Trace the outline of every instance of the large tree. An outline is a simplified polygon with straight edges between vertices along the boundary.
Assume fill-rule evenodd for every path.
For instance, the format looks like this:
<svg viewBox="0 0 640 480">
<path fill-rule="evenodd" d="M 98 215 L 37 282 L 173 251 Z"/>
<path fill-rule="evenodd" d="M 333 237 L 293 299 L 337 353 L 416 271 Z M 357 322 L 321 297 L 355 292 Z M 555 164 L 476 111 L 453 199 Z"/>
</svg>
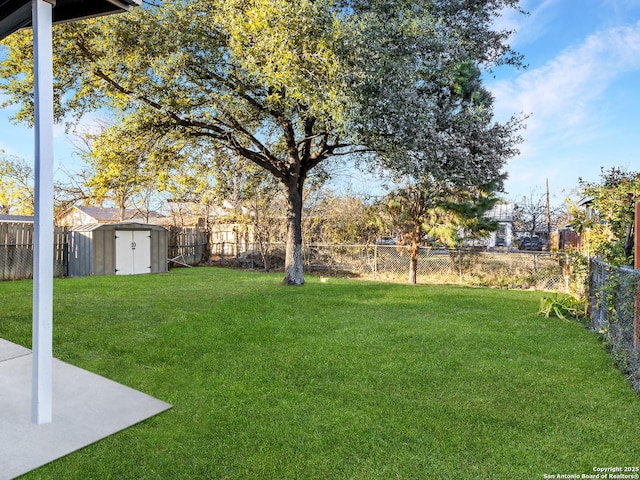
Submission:
<svg viewBox="0 0 640 480">
<path fill-rule="evenodd" d="M 486 175 L 486 166 L 470 163 L 465 155 L 442 157 L 420 153 L 431 147 L 434 99 L 443 94 L 460 59 L 472 59 L 485 66 L 519 61 L 506 44 L 509 32 L 493 31 L 493 21 L 504 8 L 517 7 L 518 0 L 487 0 L 479 3 L 462 0 L 427 1 L 383 0 L 167 0 L 158 5 L 149 4 L 126 15 L 64 25 L 55 30 L 56 114 L 60 119 L 71 111 L 79 115 L 100 105 L 135 113 L 138 124 L 158 132 L 180 131 L 182 135 L 206 138 L 212 147 L 249 160 L 277 179 L 286 189 L 288 228 L 284 283 L 303 284 L 301 222 L 304 185 L 311 171 L 331 157 L 360 153 L 374 154 L 389 167 L 404 165 L 406 170 L 418 163 L 430 162 L 432 171 L 455 176 Z M 8 50 L 0 68 L 1 86 L 9 101 L 23 105 L 16 118 L 29 121 L 32 117 L 31 94 L 31 44 L 27 33 L 4 40 Z M 457 132 L 448 132 L 454 148 Z"/>
<path fill-rule="evenodd" d="M 454 70 L 450 84 L 428 100 L 431 104 L 428 113 L 435 116 L 428 133 L 399 144 L 404 146 L 396 150 L 411 160 L 402 171 L 408 184 L 389 195 L 388 209 L 396 224 L 396 229 L 401 232 L 401 244 L 408 247 L 410 258 L 409 283 L 416 283 L 417 262 L 420 247 L 424 240 L 425 235 L 453 247 L 458 246 L 463 238 L 461 232 L 466 236 L 481 237 L 498 227 L 496 223 L 486 218 L 484 214 L 496 204 L 506 175 L 501 172 L 506 160 L 514 154 L 519 137 L 514 135 L 517 122 L 504 126 L 492 123 L 492 95 L 482 86 L 480 70 L 473 61 L 461 61 Z"/>
<path fill-rule="evenodd" d="M 513 202 L 515 206 L 514 215 L 513 228 L 516 235 L 527 235 L 532 237 L 542 232 L 548 235 L 552 229 L 561 228 L 568 222 L 566 208 L 552 205 L 548 194 L 536 188 L 532 188 L 528 195 L 523 195 L 518 199 Z"/>
</svg>

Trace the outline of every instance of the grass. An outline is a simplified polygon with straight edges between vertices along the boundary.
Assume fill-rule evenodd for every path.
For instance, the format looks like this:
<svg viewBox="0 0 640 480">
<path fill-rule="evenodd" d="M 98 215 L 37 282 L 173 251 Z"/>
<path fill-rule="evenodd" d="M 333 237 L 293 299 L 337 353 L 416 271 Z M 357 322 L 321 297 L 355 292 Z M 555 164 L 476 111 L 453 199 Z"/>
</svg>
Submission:
<svg viewBox="0 0 640 480">
<path fill-rule="evenodd" d="M 280 276 L 209 268 L 171 270 L 169 274 L 126 277 L 97 277 L 55 280 L 54 356 L 174 404 L 173 409 L 24 476 L 29 479 L 370 479 L 534 479 L 553 474 L 592 474 L 595 467 L 640 465 L 640 400 L 615 366 L 599 340 L 577 323 L 536 315 L 543 293 L 445 286 L 411 286 L 330 278 L 326 284 L 311 276 L 303 288 L 280 286 Z M 31 281 L 0 282 L 0 337 L 30 346 Z"/>
</svg>

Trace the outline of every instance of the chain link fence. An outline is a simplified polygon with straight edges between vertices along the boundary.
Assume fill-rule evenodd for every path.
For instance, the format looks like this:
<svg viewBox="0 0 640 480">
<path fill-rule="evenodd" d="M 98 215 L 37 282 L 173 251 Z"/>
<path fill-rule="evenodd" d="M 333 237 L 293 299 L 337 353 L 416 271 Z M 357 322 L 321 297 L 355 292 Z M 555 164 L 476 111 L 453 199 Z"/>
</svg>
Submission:
<svg viewBox="0 0 640 480">
<path fill-rule="evenodd" d="M 494 252 L 467 250 L 440 250 L 420 248 L 417 264 L 417 282 L 422 283 L 455 284 L 548 290 L 567 293 L 569 284 L 565 255 L 561 253 L 535 252 L 512 252 L 508 251 Z M 407 248 L 389 245 L 343 245 L 314 244 L 303 247 L 303 260 L 307 272 L 331 276 L 335 275 L 360 277 L 388 281 L 408 281 L 410 256 Z M 215 254 L 229 249 L 229 245 L 212 245 L 212 262 L 220 264 L 260 269 L 267 265 L 271 271 L 284 267 L 284 243 L 266 245 L 251 244 L 242 249 L 233 249 L 235 256 Z"/>
<path fill-rule="evenodd" d="M 591 328 L 601 334 L 617 365 L 628 377 L 636 390 L 640 392 L 640 271 L 627 267 L 615 267 L 608 265 L 597 259 L 591 259 L 589 263 L 589 270 L 588 293 Z"/>
</svg>

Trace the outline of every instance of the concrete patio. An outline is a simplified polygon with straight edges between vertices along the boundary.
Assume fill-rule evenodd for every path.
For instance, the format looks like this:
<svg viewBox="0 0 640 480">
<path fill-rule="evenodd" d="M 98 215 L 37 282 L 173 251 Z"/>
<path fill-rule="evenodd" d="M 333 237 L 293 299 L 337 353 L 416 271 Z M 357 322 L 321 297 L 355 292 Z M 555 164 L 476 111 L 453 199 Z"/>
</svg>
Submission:
<svg viewBox="0 0 640 480">
<path fill-rule="evenodd" d="M 0 338 L 0 480 L 8 480 L 19 476 L 171 408 L 169 404 L 117 383 L 58 360 L 53 359 L 53 420 L 50 424 L 37 425 L 31 422 L 31 369 L 32 357 L 31 350 L 4 340 Z"/>
</svg>

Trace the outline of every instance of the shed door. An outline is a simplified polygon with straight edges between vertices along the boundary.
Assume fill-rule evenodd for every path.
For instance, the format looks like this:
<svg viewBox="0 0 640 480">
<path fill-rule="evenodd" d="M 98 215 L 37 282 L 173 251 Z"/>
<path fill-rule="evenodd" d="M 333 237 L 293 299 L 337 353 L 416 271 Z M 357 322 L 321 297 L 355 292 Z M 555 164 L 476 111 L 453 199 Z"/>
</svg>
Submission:
<svg viewBox="0 0 640 480">
<path fill-rule="evenodd" d="M 115 254 L 116 258 L 115 273 L 118 275 L 142 274 L 151 272 L 151 236 L 150 231 L 138 230 L 131 231 L 115 231 Z"/>
</svg>

